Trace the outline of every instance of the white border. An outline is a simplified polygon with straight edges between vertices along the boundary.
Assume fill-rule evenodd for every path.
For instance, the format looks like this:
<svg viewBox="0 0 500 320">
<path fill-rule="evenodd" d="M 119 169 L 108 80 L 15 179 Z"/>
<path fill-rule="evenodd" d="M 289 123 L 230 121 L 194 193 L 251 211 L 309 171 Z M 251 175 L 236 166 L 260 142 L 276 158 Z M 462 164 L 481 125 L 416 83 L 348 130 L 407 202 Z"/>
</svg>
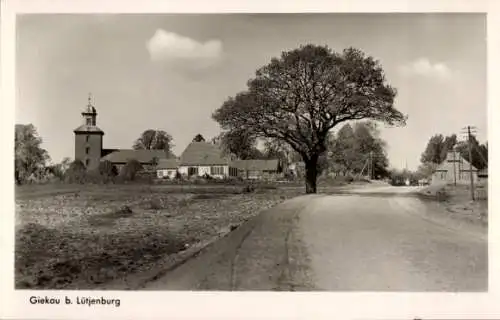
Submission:
<svg viewBox="0 0 500 320">
<path fill-rule="evenodd" d="M 488 107 L 490 163 L 499 163 L 496 142 L 492 138 L 498 136 L 498 128 L 493 124 L 499 124 L 498 106 L 500 106 L 500 57 L 498 36 L 500 3 L 496 1 L 447 0 L 335 1 L 304 0 L 298 1 L 177 1 L 173 0 L 153 1 L 102 1 L 23 0 L 15 1 L 3 0 L 2 5 L 1 28 L 1 96 L 2 100 L 0 138 L 4 156 L 0 158 L 1 208 L 1 273 L 0 318 L 74 319 L 87 318 L 176 318 L 212 318 L 217 319 L 230 318 L 295 318 L 312 319 L 327 318 L 388 319 L 412 319 L 416 317 L 427 319 L 500 319 L 499 274 L 498 220 L 495 216 L 497 201 L 490 197 L 489 293 L 467 294 L 412 293 L 238 293 L 140 292 L 101 292 L 104 296 L 121 298 L 120 308 L 101 307 L 81 308 L 62 306 L 31 306 L 26 299 L 32 294 L 42 296 L 49 292 L 13 291 L 13 228 L 14 222 L 13 163 L 12 159 L 15 94 L 15 13 L 223 13 L 248 12 L 488 12 Z M 490 193 L 495 195 L 495 183 L 500 178 L 494 167 L 490 167 Z M 51 295 L 70 296 L 95 295 L 100 292 L 50 292 Z"/>
</svg>

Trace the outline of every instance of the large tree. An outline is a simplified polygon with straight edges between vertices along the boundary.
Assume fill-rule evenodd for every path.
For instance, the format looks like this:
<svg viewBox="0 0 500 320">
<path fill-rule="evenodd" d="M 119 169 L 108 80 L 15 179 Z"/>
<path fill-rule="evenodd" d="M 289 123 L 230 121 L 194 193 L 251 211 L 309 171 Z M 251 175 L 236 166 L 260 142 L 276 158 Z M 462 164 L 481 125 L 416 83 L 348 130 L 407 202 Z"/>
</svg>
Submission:
<svg viewBox="0 0 500 320">
<path fill-rule="evenodd" d="M 167 153 L 171 153 L 173 145 L 173 139 L 171 135 L 164 131 L 160 130 L 149 129 L 145 130 L 135 142 L 133 146 L 135 150 L 145 149 L 146 150 L 163 150 Z"/>
<path fill-rule="evenodd" d="M 338 54 L 325 46 L 307 45 L 287 52 L 283 52 L 280 58 L 273 58 L 269 64 L 257 70 L 256 76 L 248 81 L 248 89 L 230 98 L 213 114 L 213 118 L 226 130 L 246 130 L 256 136 L 275 139 L 287 144 L 302 156 L 306 169 L 306 193 L 316 193 L 318 159 L 327 149 L 326 141 L 329 131 L 338 124 L 353 120 L 370 119 L 382 121 L 391 124 L 405 124 L 406 117 L 393 106 L 396 90 L 386 83 L 384 73 L 379 63 L 359 50 L 350 48 Z"/>
<path fill-rule="evenodd" d="M 50 159 L 47 151 L 41 147 L 42 141 L 41 137 L 39 136 L 35 127 L 31 124 L 15 124 L 15 179 L 17 184 L 21 184 L 26 182 L 31 177 L 39 178 L 39 176 L 45 174 L 48 159 Z"/>
</svg>

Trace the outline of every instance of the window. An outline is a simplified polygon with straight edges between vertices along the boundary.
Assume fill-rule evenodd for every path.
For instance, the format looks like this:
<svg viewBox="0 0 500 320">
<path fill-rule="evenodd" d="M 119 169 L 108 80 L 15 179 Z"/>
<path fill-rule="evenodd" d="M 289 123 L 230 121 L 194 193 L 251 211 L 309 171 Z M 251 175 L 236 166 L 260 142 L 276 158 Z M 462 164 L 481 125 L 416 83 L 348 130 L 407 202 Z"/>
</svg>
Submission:
<svg viewBox="0 0 500 320">
<path fill-rule="evenodd" d="M 223 175 L 224 173 L 224 167 L 218 166 L 216 167 L 211 167 L 210 170 L 210 174 L 213 175 Z"/>
<path fill-rule="evenodd" d="M 89 141 L 89 137 L 91 136 L 87 135 L 86 137 L 86 141 L 88 144 Z"/>
<path fill-rule="evenodd" d="M 90 159 L 86 159 L 85 161 L 85 165 L 88 167 L 90 163 Z"/>
<path fill-rule="evenodd" d="M 198 173 L 198 167 L 189 167 L 188 170 L 188 174 L 189 176 L 193 175 L 197 175 Z"/>
<path fill-rule="evenodd" d="M 89 116 L 87 119 L 86 117 L 86 124 L 89 126 L 93 125 L 92 124 L 92 120 Z"/>
<path fill-rule="evenodd" d="M 86 147 L 85 151 L 86 149 L 86 154 L 90 154 L 89 153 L 90 148 L 89 147 Z"/>
</svg>

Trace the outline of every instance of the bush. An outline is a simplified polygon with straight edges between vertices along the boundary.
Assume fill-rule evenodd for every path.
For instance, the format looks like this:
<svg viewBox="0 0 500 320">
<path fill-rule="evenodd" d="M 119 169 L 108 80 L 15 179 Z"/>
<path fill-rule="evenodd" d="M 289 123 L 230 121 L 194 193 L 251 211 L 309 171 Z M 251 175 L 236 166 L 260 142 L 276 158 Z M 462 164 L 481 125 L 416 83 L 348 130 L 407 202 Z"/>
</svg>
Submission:
<svg viewBox="0 0 500 320">
<path fill-rule="evenodd" d="M 118 172 L 116 166 L 113 165 L 111 161 L 107 160 L 103 161 L 102 160 L 99 164 L 98 170 L 100 175 L 105 178 L 109 178 L 109 179 L 113 178 L 118 175 Z"/>
<path fill-rule="evenodd" d="M 206 172 L 203 176 L 204 179 L 209 180 L 213 180 L 214 178 L 210 175 L 207 173 Z"/>
<path fill-rule="evenodd" d="M 142 170 L 142 166 L 137 160 L 133 159 L 130 159 L 125 165 L 122 169 L 120 173 L 121 178 L 125 181 L 134 181 L 138 173 Z"/>
<path fill-rule="evenodd" d="M 64 178 L 65 182 L 70 183 L 85 183 L 87 178 L 87 175 L 86 168 L 82 161 L 78 160 L 74 160 L 70 165 L 70 166 L 66 172 L 65 171 Z"/>
<path fill-rule="evenodd" d="M 178 170 L 177 169 L 175 176 L 175 180 L 182 180 L 182 176 Z"/>
<path fill-rule="evenodd" d="M 255 189 L 253 185 L 247 184 L 249 185 L 247 185 L 243 188 L 243 192 L 246 193 L 251 193 L 255 191 Z"/>
</svg>

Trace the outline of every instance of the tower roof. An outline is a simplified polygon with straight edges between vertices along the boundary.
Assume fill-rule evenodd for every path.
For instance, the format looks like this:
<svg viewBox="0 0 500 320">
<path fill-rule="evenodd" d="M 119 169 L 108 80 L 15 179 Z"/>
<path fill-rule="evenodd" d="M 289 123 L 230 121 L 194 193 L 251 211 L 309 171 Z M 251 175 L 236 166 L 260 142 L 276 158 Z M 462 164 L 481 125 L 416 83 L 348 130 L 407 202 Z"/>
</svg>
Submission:
<svg viewBox="0 0 500 320">
<path fill-rule="evenodd" d="M 80 126 L 73 131 L 76 133 L 97 133 L 104 134 L 104 133 L 101 129 L 96 126 L 92 126 L 86 125 L 85 124 Z"/>
<path fill-rule="evenodd" d="M 92 105 L 91 100 L 91 93 L 89 93 L 88 102 L 88 103 L 85 109 L 82 113 L 83 114 L 97 114 L 97 112 L 94 106 Z"/>
</svg>

